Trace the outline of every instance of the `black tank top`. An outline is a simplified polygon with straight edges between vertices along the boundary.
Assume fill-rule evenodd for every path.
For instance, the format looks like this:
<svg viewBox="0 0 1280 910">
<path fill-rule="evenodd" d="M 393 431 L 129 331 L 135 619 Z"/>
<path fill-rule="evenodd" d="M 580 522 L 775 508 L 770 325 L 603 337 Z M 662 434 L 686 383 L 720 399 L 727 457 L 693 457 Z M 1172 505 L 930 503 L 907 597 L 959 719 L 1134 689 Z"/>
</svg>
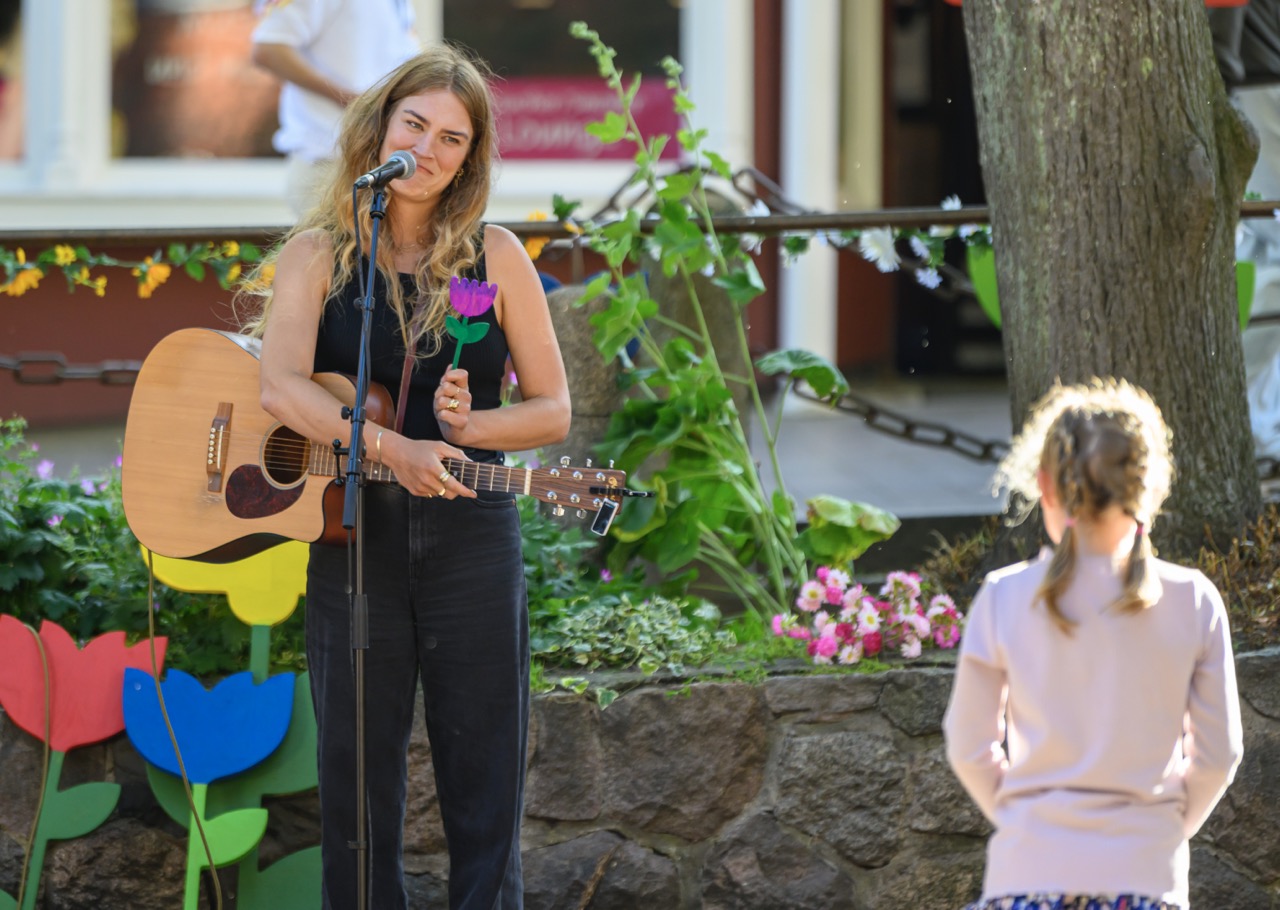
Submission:
<svg viewBox="0 0 1280 910">
<path fill-rule="evenodd" d="M 359 277 L 355 275 L 326 305 L 318 334 L 314 364 L 315 372 L 338 372 L 355 375 L 358 365 L 361 323 Z M 498 407 L 508 351 L 506 338 L 491 308 L 470 322 L 486 322 L 491 326 L 483 339 L 463 345 L 459 367 L 468 371 L 473 411 Z M 386 387 L 399 413 L 402 405 L 398 397 L 406 349 L 395 313 L 388 302 L 384 277 L 378 272 L 375 281 L 370 343 L 370 380 Z M 439 440 L 443 438 L 434 414 L 432 398 L 444 372 L 451 367 L 456 345 L 455 339 L 445 333 L 436 354 L 418 360 L 411 376 L 403 425 L 403 435 L 415 439 Z M 502 453 L 488 450 L 464 449 L 473 461 L 502 462 Z M 412 301 L 416 292 L 413 275 L 400 275 L 406 301 Z M 485 280 L 486 274 L 483 254 L 475 267 L 465 276 Z M 367 258 L 361 268 L 367 270 Z"/>
</svg>

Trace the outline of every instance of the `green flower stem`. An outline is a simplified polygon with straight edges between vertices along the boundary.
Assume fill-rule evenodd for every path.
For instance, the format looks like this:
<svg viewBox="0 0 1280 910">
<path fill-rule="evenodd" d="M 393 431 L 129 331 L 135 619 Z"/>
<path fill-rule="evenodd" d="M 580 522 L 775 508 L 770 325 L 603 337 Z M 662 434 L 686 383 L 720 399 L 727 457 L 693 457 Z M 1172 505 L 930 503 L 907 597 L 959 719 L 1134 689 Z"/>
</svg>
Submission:
<svg viewBox="0 0 1280 910">
<path fill-rule="evenodd" d="M 670 318 L 659 313 L 651 317 L 653 321 L 673 330 L 682 333 L 687 337 L 694 340 L 701 340 L 701 336 L 696 332 L 677 320 Z"/>
<path fill-rule="evenodd" d="M 197 910 L 200 896 L 200 875 L 203 867 L 209 859 L 205 852 L 204 843 L 200 835 L 200 826 L 197 822 L 203 822 L 207 810 L 208 784 L 194 783 L 190 784 L 193 807 L 192 815 L 188 828 L 188 851 L 183 903 L 183 910 Z M 211 869 L 211 873 L 216 874 L 216 870 Z"/>
<path fill-rule="evenodd" d="M 22 897 L 21 910 L 34 910 L 36 903 L 48 841 L 46 822 L 49 813 L 42 811 L 37 823 L 30 848 L 26 877 L 22 885 Z M 42 802 L 43 806 L 52 807 L 58 795 L 58 785 L 66 753 L 50 749 L 49 767 L 46 779 Z"/>
<path fill-rule="evenodd" d="M 253 676 L 254 682 L 260 684 L 266 680 L 269 674 L 271 627 L 267 625 L 257 624 L 251 626 L 250 653 L 249 665 Z"/>
</svg>

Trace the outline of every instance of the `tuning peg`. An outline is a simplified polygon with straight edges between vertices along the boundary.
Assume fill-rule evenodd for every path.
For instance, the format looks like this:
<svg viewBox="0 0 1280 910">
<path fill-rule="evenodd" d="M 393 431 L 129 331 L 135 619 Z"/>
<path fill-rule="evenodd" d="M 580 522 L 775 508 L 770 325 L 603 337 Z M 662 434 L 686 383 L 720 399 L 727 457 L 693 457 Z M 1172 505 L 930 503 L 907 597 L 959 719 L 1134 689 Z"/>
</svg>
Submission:
<svg viewBox="0 0 1280 910">
<path fill-rule="evenodd" d="M 552 508 L 552 514 L 556 517 L 562 517 L 565 512 L 564 506 L 557 504 Z"/>
<path fill-rule="evenodd" d="M 592 459 L 588 458 L 587 458 L 585 462 L 585 467 L 588 468 L 592 467 Z"/>
<path fill-rule="evenodd" d="M 568 456 L 562 456 L 560 459 L 561 466 L 566 467 L 570 466 L 571 462 L 571 458 Z"/>
<path fill-rule="evenodd" d="M 613 469 L 615 463 L 613 459 L 609 459 L 608 465 L 609 469 Z"/>
<path fill-rule="evenodd" d="M 576 517 L 579 519 L 584 519 L 587 515 L 586 509 L 577 509 L 576 512 Z"/>
</svg>

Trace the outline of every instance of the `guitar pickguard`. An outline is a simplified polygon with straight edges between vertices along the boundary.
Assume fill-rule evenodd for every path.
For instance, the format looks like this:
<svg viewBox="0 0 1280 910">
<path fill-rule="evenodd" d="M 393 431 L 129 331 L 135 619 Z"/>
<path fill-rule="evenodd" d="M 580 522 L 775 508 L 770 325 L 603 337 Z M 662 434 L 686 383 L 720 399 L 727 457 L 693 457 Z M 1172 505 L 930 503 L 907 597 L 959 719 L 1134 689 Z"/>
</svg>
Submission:
<svg viewBox="0 0 1280 910">
<path fill-rule="evenodd" d="M 228 511 L 237 518 L 246 519 L 264 518 L 281 513 L 296 503 L 301 496 L 305 486 L 301 484 L 285 489 L 273 485 L 258 466 L 245 464 L 235 469 L 227 480 L 225 500 Z"/>
</svg>

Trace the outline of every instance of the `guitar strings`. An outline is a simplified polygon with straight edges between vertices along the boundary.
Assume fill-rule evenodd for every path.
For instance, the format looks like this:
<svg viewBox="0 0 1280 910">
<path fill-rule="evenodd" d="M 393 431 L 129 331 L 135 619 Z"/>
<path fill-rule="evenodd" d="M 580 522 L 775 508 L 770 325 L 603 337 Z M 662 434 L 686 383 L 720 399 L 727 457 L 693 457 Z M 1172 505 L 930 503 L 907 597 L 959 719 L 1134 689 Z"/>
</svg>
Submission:
<svg viewBox="0 0 1280 910">
<path fill-rule="evenodd" d="M 342 472 L 341 465 L 345 455 L 339 455 L 330 448 L 305 439 L 290 436 L 274 437 L 258 437 L 262 442 L 260 463 L 268 475 L 296 473 L 338 477 Z M 509 492 L 520 492 L 525 484 L 524 478 L 512 480 L 523 471 L 546 475 L 550 471 L 446 457 L 440 462 L 465 485 L 473 488 Z M 551 480 L 542 479 L 540 484 L 570 483 L 575 485 L 595 478 L 599 483 L 588 488 L 593 495 L 610 497 L 614 491 L 601 489 L 608 484 L 608 476 L 619 472 L 588 469 L 596 472 L 596 478 L 553 475 Z M 367 459 L 364 471 L 376 480 L 393 480 L 394 476 L 390 468 L 383 463 Z M 227 447 L 238 438 L 232 430 L 224 430 L 221 435 L 222 446 Z M 562 470 L 582 470 L 567 466 Z"/>
</svg>

